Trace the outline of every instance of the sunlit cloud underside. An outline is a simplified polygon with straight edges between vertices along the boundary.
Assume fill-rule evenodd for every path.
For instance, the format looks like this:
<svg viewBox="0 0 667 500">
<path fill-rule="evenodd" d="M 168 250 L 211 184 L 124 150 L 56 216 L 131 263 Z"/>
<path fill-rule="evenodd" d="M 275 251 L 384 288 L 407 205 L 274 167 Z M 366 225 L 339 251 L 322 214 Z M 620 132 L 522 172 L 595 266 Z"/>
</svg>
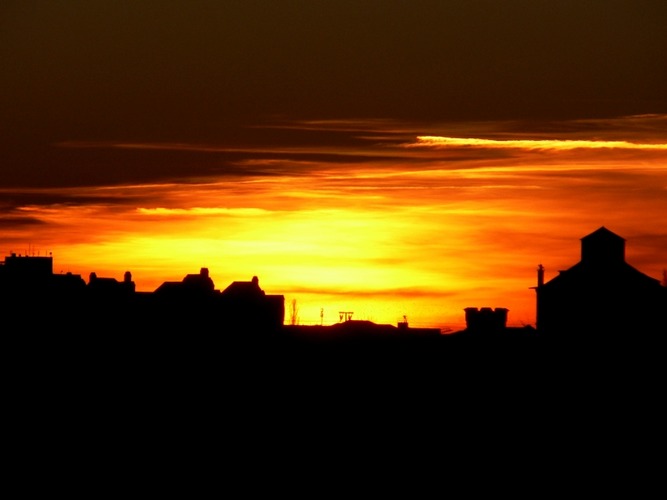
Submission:
<svg viewBox="0 0 667 500">
<path fill-rule="evenodd" d="M 407 147 L 459 147 L 463 146 L 487 148 L 515 148 L 531 150 L 560 150 L 583 149 L 626 149 L 649 150 L 667 150 L 667 144 L 647 144 L 624 141 L 602 141 L 580 140 L 528 140 L 524 139 L 518 140 L 500 140 L 490 139 L 424 136 L 419 136 L 416 143 L 407 145 Z"/>
</svg>

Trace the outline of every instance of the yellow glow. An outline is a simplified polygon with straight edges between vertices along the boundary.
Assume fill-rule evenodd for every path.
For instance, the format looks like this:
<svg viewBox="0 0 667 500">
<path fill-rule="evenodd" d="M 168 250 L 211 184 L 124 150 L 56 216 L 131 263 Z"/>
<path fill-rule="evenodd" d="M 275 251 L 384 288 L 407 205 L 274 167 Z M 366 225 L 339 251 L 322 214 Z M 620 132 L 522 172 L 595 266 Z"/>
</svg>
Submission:
<svg viewBox="0 0 667 500">
<path fill-rule="evenodd" d="M 410 148 L 404 141 L 372 146 L 362 156 L 335 161 L 281 157 L 284 152 L 339 154 L 338 148 L 317 147 L 262 149 L 262 157 L 241 159 L 237 165 L 276 168 L 279 174 L 193 179 L 186 183 L 154 183 L 79 189 L 12 191 L 14 197 L 73 200 L 66 203 L 25 203 L 13 210 L 3 232 L 3 252 L 54 254 L 54 271 L 122 278 L 124 271 L 130 270 L 139 290 L 152 291 L 165 281 L 178 280 L 207 266 L 218 289 L 224 289 L 231 281 L 258 276 L 263 290 L 298 301 L 302 323 L 338 322 L 338 311 L 355 311 L 354 318 L 394 324 L 406 315 L 411 325 L 462 327 L 465 307 L 508 307 L 510 325 L 535 324 L 534 290 L 537 264 L 545 265 L 548 279 L 579 261 L 579 238 L 604 225 L 627 239 L 627 261 L 648 275 L 659 278 L 667 264 L 664 260 L 665 228 L 664 215 L 667 211 L 667 144 L 654 131 L 650 144 L 633 131 L 632 140 L 497 140 L 414 134 Z M 382 131 L 383 122 L 372 122 L 373 136 L 390 136 L 395 124 Z M 157 148 L 200 148 L 186 145 L 153 145 Z M 364 123 L 340 123 L 334 127 L 364 127 Z M 622 135 L 618 123 L 614 135 Z M 343 148 L 344 154 L 358 148 Z"/>
</svg>

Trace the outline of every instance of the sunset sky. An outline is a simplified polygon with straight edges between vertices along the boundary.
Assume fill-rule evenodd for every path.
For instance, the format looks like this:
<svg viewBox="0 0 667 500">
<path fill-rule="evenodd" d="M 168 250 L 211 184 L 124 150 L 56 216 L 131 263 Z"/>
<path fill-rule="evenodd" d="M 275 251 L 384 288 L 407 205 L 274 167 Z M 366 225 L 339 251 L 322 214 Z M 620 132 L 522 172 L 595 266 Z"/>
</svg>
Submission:
<svg viewBox="0 0 667 500">
<path fill-rule="evenodd" d="M 536 267 L 543 263 L 547 280 L 579 261 L 580 239 L 603 225 L 626 239 L 627 262 L 658 280 L 667 266 L 667 3 L 662 0 L 390 0 L 48 1 L 10 0 L 0 3 L 0 259 L 10 252 L 54 256 L 54 271 L 118 278 L 129 269 L 139 290 L 149 291 L 207 266 L 218 290 L 256 275 L 264 291 L 298 301 L 300 323 L 338 323 L 340 311 L 354 311 L 354 318 L 394 324 L 406 315 L 411 326 L 462 327 L 465 307 L 507 307 L 510 325 L 535 324 Z"/>
</svg>

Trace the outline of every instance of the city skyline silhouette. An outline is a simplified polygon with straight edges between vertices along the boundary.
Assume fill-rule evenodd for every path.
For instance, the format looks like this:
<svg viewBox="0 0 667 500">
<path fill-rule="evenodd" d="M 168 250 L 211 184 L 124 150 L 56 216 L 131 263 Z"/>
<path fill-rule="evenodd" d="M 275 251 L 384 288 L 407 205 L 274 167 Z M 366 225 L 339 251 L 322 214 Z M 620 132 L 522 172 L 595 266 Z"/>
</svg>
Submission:
<svg viewBox="0 0 667 500">
<path fill-rule="evenodd" d="M 8 490 L 55 493 L 87 490 L 188 492 L 270 482 L 271 492 L 316 492 L 352 486 L 416 494 L 455 475 L 441 465 L 455 463 L 476 480 L 503 475 L 514 486 L 567 488 L 642 492 L 652 488 L 656 464 L 642 448 L 661 440 L 666 284 L 661 282 L 667 263 L 667 6 L 664 0 L 537 1 L 533 0 L 267 0 L 1 1 L 0 7 L 0 319 Z M 559 467 L 545 466 L 563 453 L 569 461 Z"/>
<path fill-rule="evenodd" d="M 406 317 L 395 325 L 353 319 L 354 311 L 339 311 L 339 321 L 333 324 L 303 325 L 299 322 L 296 298 L 289 307 L 283 294 L 267 294 L 260 286 L 258 277 L 254 276 L 249 280 L 235 280 L 223 289 L 216 288 L 207 267 L 201 267 L 198 273 L 189 273 L 181 281 L 165 281 L 152 292 L 137 291 L 130 271 L 125 272 L 121 281 L 90 272 L 88 282 L 73 273 L 58 274 L 53 272 L 53 257 L 9 254 L 0 265 L 0 294 L 7 323 L 35 330 L 57 323 L 57 317 L 68 316 L 68 321 L 61 334 L 85 331 L 100 320 L 106 329 L 125 335 L 177 334 L 181 335 L 238 336 L 246 340 L 296 339 L 306 341 L 358 339 L 371 340 L 389 338 L 409 339 L 466 336 L 487 341 L 500 339 L 542 337 L 563 342 L 605 342 L 611 339 L 639 340 L 658 335 L 667 327 L 667 281 L 649 277 L 625 261 L 625 239 L 602 226 L 581 238 L 580 260 L 549 281 L 545 281 L 543 264 L 537 267 L 535 292 L 536 324 L 520 328 L 507 326 L 508 309 L 503 307 L 472 306 L 465 308 L 466 329 L 458 331 L 444 331 L 436 326 L 413 328 Z"/>
</svg>

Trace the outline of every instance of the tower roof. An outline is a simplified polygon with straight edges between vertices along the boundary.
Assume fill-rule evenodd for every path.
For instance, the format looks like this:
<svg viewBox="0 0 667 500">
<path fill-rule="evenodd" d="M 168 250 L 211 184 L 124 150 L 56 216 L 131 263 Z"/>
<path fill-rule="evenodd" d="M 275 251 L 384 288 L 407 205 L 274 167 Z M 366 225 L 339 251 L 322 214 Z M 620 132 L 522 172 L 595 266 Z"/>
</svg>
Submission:
<svg viewBox="0 0 667 500">
<path fill-rule="evenodd" d="M 625 239 L 608 229 L 604 226 L 601 227 L 589 234 L 581 238 L 582 242 L 590 240 L 607 241 L 625 241 Z"/>
<path fill-rule="evenodd" d="M 595 231 L 581 238 L 581 262 L 588 265 L 602 265 L 619 264 L 625 262 L 625 239 L 616 234 L 605 227 L 603 225 Z"/>
</svg>

